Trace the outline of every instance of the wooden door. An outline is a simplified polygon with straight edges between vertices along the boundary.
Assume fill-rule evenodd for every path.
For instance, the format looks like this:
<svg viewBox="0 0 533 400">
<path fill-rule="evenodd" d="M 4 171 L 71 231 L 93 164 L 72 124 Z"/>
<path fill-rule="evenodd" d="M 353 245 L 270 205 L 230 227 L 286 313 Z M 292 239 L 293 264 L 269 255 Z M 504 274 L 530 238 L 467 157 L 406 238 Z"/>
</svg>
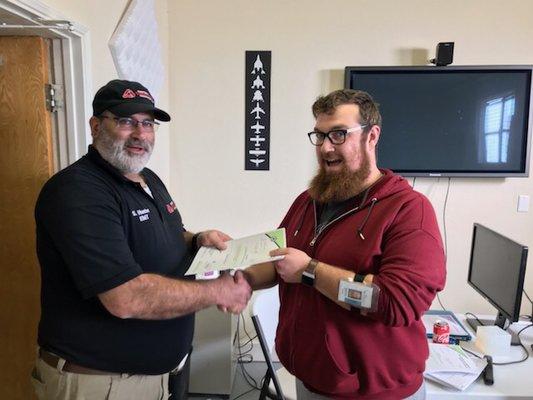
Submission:
<svg viewBox="0 0 533 400">
<path fill-rule="evenodd" d="M 49 74 L 47 45 L 43 38 L 35 37 L 0 37 L 0 141 L 1 145 L 0 162 L 0 399 L 24 400 L 34 398 L 29 376 L 34 363 L 36 350 L 36 333 L 40 312 L 40 272 L 35 250 L 35 224 L 33 214 L 35 202 L 41 188 L 53 171 L 51 119 L 46 107 L 45 88 Z"/>
</svg>

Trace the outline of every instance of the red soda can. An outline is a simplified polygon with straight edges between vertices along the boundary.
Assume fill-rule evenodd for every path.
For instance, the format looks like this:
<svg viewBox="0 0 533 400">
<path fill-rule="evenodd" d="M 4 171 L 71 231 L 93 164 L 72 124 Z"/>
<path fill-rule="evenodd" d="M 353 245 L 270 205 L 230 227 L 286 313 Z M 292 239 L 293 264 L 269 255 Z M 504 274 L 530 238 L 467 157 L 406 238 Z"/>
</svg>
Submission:
<svg viewBox="0 0 533 400">
<path fill-rule="evenodd" d="M 433 328 L 433 342 L 436 343 L 447 344 L 449 343 L 450 333 L 450 329 L 449 324 L 445 321 L 438 320 L 434 323 Z"/>
</svg>

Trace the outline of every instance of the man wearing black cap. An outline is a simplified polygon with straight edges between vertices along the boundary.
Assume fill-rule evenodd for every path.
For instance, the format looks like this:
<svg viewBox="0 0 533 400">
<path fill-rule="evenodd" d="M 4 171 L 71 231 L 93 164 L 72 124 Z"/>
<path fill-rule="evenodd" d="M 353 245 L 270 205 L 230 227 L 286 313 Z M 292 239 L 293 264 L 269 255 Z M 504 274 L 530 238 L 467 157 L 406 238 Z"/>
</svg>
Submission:
<svg viewBox="0 0 533 400">
<path fill-rule="evenodd" d="M 114 80 L 100 89 L 95 96 L 90 124 L 93 143 L 85 156 L 50 179 L 43 188 L 36 205 L 37 251 L 42 271 L 41 316 L 38 334 L 39 356 L 32 374 L 32 381 L 39 399 L 143 399 L 167 399 L 169 372 L 183 378 L 172 399 L 184 396 L 194 322 L 194 312 L 211 305 L 237 313 L 245 307 L 250 296 L 250 287 L 240 272 L 233 277 L 226 275 L 211 281 L 187 280 L 183 277 L 192 253 L 200 246 L 215 246 L 222 250 L 229 236 L 215 229 L 194 234 L 185 230 L 176 206 L 160 179 L 145 166 L 151 155 L 158 121 L 170 121 L 170 115 L 156 107 L 148 90 L 137 82 Z"/>
</svg>

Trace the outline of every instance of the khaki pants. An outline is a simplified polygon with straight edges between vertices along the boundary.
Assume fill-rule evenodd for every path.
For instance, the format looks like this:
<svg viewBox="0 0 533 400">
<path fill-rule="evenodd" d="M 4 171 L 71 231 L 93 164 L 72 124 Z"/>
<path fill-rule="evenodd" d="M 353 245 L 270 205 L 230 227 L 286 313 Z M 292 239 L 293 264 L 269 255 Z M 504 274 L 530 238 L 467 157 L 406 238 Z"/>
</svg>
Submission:
<svg viewBox="0 0 533 400">
<path fill-rule="evenodd" d="M 53 368 L 38 357 L 35 367 L 32 372 L 31 380 L 36 393 L 39 400 L 165 400 L 169 399 L 168 388 L 168 374 L 158 375 L 130 375 L 126 374 L 102 375 L 86 375 L 62 371 L 63 362 L 58 364 L 58 368 Z"/>
</svg>

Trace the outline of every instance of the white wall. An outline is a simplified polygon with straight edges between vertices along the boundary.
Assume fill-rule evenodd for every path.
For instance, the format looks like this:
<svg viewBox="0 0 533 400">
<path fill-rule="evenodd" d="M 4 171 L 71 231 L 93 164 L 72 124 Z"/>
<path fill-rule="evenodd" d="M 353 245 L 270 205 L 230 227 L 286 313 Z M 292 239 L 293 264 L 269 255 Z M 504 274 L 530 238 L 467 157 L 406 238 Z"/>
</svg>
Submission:
<svg viewBox="0 0 533 400">
<path fill-rule="evenodd" d="M 455 65 L 506 64 L 533 64 L 533 2 L 513 0 L 430 1 L 426 0 L 386 1 L 355 0 L 307 1 L 215 1 L 179 0 L 168 3 L 170 35 L 170 102 L 173 118 L 170 141 L 170 187 L 188 228 L 194 231 L 216 226 L 237 237 L 276 227 L 296 195 L 305 188 L 315 169 L 314 152 L 305 135 L 314 125 L 309 106 L 318 95 L 343 86 L 343 68 L 348 65 L 402 65 L 421 64 L 433 55 L 436 42 L 455 41 Z M 451 184 L 446 211 L 448 259 L 448 282 L 441 298 L 445 306 L 454 310 L 491 313 L 495 311 L 466 282 L 472 222 L 481 222 L 533 248 L 533 213 L 516 213 L 518 194 L 532 195 L 533 178 L 487 179 L 453 179 Z M 272 50 L 271 151 L 271 170 L 267 172 L 244 172 L 244 50 Z M 447 180 L 417 179 L 416 188 L 427 195 L 435 207 L 441 228 Z M 533 263 L 529 262 L 526 290 L 533 295 Z M 523 313 L 531 313 L 529 305 L 523 307 Z M 386 128 L 381 139 L 386 140 Z"/>
<path fill-rule="evenodd" d="M 115 0 L 111 1 L 101 0 L 84 1 L 60 0 L 45 0 L 44 3 L 53 10 L 58 11 L 70 20 L 83 25 L 89 29 L 90 49 L 89 57 L 91 64 L 89 69 L 92 73 L 91 80 L 93 85 L 91 96 L 102 86 L 110 80 L 118 78 L 108 45 L 109 40 L 121 18 L 129 2 L 128 0 Z M 168 76 L 169 72 L 169 55 L 168 51 L 169 41 L 169 34 L 167 8 L 167 0 L 155 0 L 156 16 L 159 26 L 159 35 L 161 43 L 163 60 L 166 69 L 165 74 L 166 79 L 164 83 L 160 94 L 156 101 L 157 106 L 165 110 L 169 108 Z M 164 124 L 157 132 L 155 149 L 149 167 L 155 170 L 165 183 L 169 183 L 169 126 Z M 139 54 L 139 57 L 150 57 L 149 54 Z"/>
</svg>

